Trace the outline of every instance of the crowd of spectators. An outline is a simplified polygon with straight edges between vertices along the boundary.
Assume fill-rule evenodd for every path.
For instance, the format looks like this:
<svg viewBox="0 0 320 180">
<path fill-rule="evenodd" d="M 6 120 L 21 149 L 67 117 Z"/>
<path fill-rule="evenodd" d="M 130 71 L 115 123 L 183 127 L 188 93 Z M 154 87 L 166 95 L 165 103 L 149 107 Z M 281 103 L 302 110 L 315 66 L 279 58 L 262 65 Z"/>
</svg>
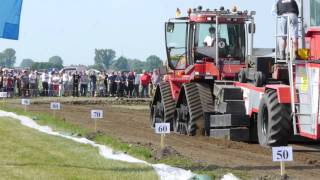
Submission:
<svg viewBox="0 0 320 180">
<path fill-rule="evenodd" d="M 65 96 L 72 96 L 77 97 L 81 96 L 86 97 L 86 96 L 97 97 L 110 97 L 147 98 L 151 96 L 157 84 L 160 83 L 161 79 L 159 72 L 156 68 L 153 72 L 148 72 L 144 71 L 140 74 L 135 72 L 112 72 L 108 73 L 104 71 L 60 71 L 54 70 L 50 71 L 46 70 L 42 72 L 34 71 L 0 68 L 0 92 L 7 92 L 7 97 L 29 97 L 48 96 L 52 97 Z"/>
</svg>

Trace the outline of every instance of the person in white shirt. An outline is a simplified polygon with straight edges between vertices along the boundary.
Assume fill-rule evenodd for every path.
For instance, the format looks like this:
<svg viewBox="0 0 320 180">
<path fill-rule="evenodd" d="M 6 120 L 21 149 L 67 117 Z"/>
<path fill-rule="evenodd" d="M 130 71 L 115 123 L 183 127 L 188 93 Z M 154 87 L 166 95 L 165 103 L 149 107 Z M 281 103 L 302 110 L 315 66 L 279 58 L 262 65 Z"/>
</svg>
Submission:
<svg viewBox="0 0 320 180">
<path fill-rule="evenodd" d="M 209 29 L 209 33 L 205 38 L 203 44 L 204 42 L 204 46 L 211 47 L 213 47 L 215 45 L 216 33 L 215 35 L 216 30 L 215 27 L 210 27 Z"/>
<path fill-rule="evenodd" d="M 70 90 L 69 89 L 69 74 L 66 72 L 64 72 L 62 76 L 63 91 L 63 96 L 67 96 L 68 95 Z"/>
<path fill-rule="evenodd" d="M 59 94 L 59 87 L 60 77 L 58 73 L 54 72 L 53 71 L 52 78 L 52 84 L 53 96 L 58 96 Z"/>
<path fill-rule="evenodd" d="M 36 73 L 38 72 L 32 71 L 34 72 L 30 73 L 29 78 L 29 83 L 30 95 L 34 97 L 38 96 L 37 95 L 38 90 L 37 83 L 37 75 Z"/>
<path fill-rule="evenodd" d="M 49 87 L 48 83 L 49 79 L 49 75 L 47 70 L 46 69 L 44 73 L 42 73 L 41 78 L 42 85 L 43 89 L 43 96 L 48 96 Z"/>
<path fill-rule="evenodd" d="M 140 80 L 141 74 L 139 74 L 136 72 L 134 72 L 134 78 L 135 76 L 134 83 L 134 89 L 133 93 L 136 98 L 140 97 L 139 96 L 139 90 L 140 92 L 139 88 L 140 84 Z"/>
</svg>

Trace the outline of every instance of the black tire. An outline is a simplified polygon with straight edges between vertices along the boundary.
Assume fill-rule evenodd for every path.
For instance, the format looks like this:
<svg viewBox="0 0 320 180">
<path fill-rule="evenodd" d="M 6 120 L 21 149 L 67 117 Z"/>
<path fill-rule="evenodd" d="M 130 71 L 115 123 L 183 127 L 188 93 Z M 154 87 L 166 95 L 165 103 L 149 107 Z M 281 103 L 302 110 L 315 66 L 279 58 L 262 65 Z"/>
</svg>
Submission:
<svg viewBox="0 0 320 180">
<path fill-rule="evenodd" d="M 238 79 L 240 83 L 246 83 L 247 81 L 246 76 L 245 69 L 241 69 L 238 75 Z"/>
<path fill-rule="evenodd" d="M 257 121 L 258 140 L 261 146 L 272 146 L 270 147 L 278 146 L 286 146 L 290 137 L 292 134 L 291 118 L 290 113 L 290 108 L 289 104 L 280 104 L 278 101 L 277 92 L 273 90 L 266 90 L 268 91 L 264 94 L 260 103 Z"/>
<path fill-rule="evenodd" d="M 258 71 L 254 73 L 254 85 L 257 87 L 262 87 L 264 84 L 264 78 L 265 80 L 263 73 L 259 71 Z"/>
</svg>

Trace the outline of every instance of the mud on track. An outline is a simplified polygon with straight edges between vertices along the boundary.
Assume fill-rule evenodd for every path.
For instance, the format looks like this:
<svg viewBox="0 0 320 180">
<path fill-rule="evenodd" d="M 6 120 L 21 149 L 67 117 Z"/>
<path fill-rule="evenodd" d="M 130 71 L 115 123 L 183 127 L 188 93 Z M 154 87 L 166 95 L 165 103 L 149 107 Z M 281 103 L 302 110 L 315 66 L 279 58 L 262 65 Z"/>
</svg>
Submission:
<svg viewBox="0 0 320 180">
<path fill-rule="evenodd" d="M 239 142 L 235 142 L 226 140 L 218 140 L 206 137 L 196 136 L 198 137 L 189 137 L 181 135 L 171 134 L 166 139 L 166 144 L 172 147 L 181 154 L 191 159 L 196 162 L 204 162 L 210 164 L 210 168 L 215 169 L 217 168 L 239 170 L 247 172 L 253 179 L 275 179 L 275 175 L 279 174 L 279 163 L 272 163 L 271 150 L 263 148 L 256 144 L 251 144 Z M 119 138 L 125 142 L 136 144 L 152 144 L 152 146 L 159 146 L 160 139 L 159 135 L 155 135 L 149 124 L 149 116 L 147 103 L 138 103 L 134 105 L 124 105 L 120 103 L 85 104 L 79 103 L 74 104 L 70 103 L 62 104 L 62 110 L 57 112 L 57 116 L 63 118 L 67 121 L 93 130 L 95 125 L 90 118 L 89 113 L 91 109 L 104 109 L 104 119 L 98 122 L 98 130 L 114 137 Z M 320 145 L 293 145 L 295 150 L 294 155 L 294 161 L 287 164 L 286 168 L 291 179 L 319 179 L 320 175 Z M 51 113 L 48 103 L 42 102 L 30 106 L 28 110 L 36 112 L 46 112 Z M 8 103 L 8 106 L 23 107 L 16 102 Z M 197 169 L 202 167 L 193 167 Z"/>
</svg>

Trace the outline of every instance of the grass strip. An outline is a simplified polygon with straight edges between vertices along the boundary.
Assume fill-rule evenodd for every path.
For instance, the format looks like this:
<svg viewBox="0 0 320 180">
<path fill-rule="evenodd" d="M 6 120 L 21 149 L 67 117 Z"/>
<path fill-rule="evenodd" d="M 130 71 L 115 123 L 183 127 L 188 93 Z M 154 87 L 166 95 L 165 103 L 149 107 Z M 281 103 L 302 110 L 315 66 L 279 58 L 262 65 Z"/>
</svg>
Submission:
<svg viewBox="0 0 320 180">
<path fill-rule="evenodd" d="M 153 157 L 153 151 L 143 146 L 130 144 L 122 142 L 121 140 L 108 135 L 98 133 L 93 136 L 92 140 L 100 144 L 109 146 L 114 150 L 124 152 L 129 154 L 137 158 L 147 161 L 151 163 L 162 163 L 170 165 L 175 167 L 179 167 L 184 169 L 188 169 L 195 173 L 200 174 L 204 174 L 209 176 L 213 179 L 216 179 L 222 176 L 227 172 L 231 172 L 236 176 L 242 179 L 248 179 L 249 177 L 247 173 L 243 171 L 229 169 L 223 168 L 216 166 L 209 165 L 205 163 L 198 163 L 193 161 L 188 158 L 180 156 L 170 156 L 163 159 L 157 160 Z M 51 114 L 36 112 L 26 112 L 20 108 L 14 108 L 7 106 L 0 108 L 9 112 L 13 112 L 19 115 L 23 115 L 32 118 L 37 121 L 40 125 L 46 125 L 50 127 L 54 130 L 60 132 L 64 132 L 80 136 L 87 137 L 92 135 L 91 131 L 80 126 L 69 123 L 62 119 L 58 118 L 53 118 Z"/>
</svg>

